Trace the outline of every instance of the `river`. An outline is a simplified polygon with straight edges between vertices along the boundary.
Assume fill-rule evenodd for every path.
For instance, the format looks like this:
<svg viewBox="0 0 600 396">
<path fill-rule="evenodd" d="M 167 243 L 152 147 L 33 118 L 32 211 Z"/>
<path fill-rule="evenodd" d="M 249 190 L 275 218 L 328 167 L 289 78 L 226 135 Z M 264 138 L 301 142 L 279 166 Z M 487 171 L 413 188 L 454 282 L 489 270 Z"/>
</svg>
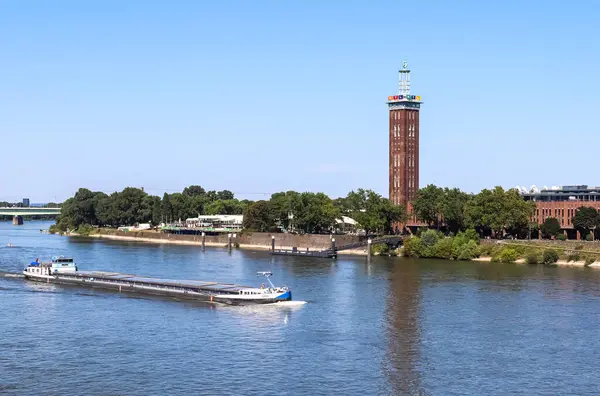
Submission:
<svg viewBox="0 0 600 396">
<path fill-rule="evenodd" d="M 27 221 L 22 227 L 0 222 L 0 394 L 17 395 L 282 395 L 515 395 L 600 394 L 596 363 L 600 342 L 596 336 L 600 323 L 600 270 L 567 267 L 551 268 L 521 265 L 390 258 L 341 257 L 337 260 L 273 257 L 265 252 L 217 249 L 202 250 L 193 246 L 159 245 L 66 237 L 39 233 L 51 223 Z M 260 284 L 255 271 L 272 270 L 275 284 L 286 284 L 292 289 L 294 300 L 307 302 L 303 305 L 244 307 L 220 307 L 172 299 L 28 282 L 16 276 L 27 262 L 60 254 L 74 256 L 81 269 L 98 269 L 163 277 Z"/>
</svg>

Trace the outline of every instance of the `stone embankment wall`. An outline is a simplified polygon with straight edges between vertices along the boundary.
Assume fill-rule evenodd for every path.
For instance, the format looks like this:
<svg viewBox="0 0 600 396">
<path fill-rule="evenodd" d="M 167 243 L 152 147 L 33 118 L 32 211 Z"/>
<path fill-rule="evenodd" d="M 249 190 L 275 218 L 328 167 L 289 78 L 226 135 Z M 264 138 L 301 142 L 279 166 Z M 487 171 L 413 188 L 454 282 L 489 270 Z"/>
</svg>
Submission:
<svg viewBox="0 0 600 396">
<path fill-rule="evenodd" d="M 331 242 L 330 235 L 302 235 L 270 233 L 246 232 L 236 234 L 236 238 L 232 238 L 232 243 L 237 243 L 242 247 L 251 247 L 269 249 L 271 245 L 272 236 L 275 236 L 275 242 L 276 248 L 288 248 L 297 247 L 300 249 L 304 249 L 308 248 L 318 250 L 325 249 L 331 247 Z M 130 240 L 137 239 L 148 242 L 166 242 L 198 244 L 202 243 L 202 235 L 189 235 L 164 233 L 153 231 L 122 231 L 111 229 L 99 229 L 95 236 L 104 237 L 117 237 L 114 239 L 126 239 Z M 226 246 L 228 239 L 227 233 L 219 235 L 206 235 L 205 238 L 206 245 L 210 246 L 221 245 Z M 357 242 L 361 240 L 359 236 L 344 235 L 335 235 L 336 245 L 340 246 Z"/>
</svg>

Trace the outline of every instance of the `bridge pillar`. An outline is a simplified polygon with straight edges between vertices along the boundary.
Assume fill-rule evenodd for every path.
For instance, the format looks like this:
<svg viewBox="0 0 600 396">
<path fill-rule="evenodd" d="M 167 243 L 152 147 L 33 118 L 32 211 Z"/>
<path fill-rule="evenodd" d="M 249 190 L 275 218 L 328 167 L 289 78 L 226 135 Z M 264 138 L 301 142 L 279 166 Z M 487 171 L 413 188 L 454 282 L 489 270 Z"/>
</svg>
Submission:
<svg viewBox="0 0 600 396">
<path fill-rule="evenodd" d="M 15 225 L 23 225 L 23 217 L 19 215 L 15 215 L 17 216 L 13 216 L 12 224 Z"/>
</svg>

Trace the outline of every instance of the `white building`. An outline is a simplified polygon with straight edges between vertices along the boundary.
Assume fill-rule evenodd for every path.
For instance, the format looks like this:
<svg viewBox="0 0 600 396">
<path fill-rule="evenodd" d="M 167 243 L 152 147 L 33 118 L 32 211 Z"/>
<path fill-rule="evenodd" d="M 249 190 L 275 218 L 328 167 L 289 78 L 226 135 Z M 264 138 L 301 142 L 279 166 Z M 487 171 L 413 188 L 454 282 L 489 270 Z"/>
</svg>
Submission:
<svg viewBox="0 0 600 396">
<path fill-rule="evenodd" d="M 342 216 L 341 219 L 336 219 L 336 227 L 338 231 L 345 233 L 358 233 L 361 231 L 358 222 L 351 218 L 346 216 Z"/>
<path fill-rule="evenodd" d="M 186 219 L 186 226 L 189 228 L 196 228 L 220 230 L 222 229 L 233 230 L 240 230 L 242 227 L 243 219 L 243 215 L 199 215 L 201 216 Z"/>
</svg>

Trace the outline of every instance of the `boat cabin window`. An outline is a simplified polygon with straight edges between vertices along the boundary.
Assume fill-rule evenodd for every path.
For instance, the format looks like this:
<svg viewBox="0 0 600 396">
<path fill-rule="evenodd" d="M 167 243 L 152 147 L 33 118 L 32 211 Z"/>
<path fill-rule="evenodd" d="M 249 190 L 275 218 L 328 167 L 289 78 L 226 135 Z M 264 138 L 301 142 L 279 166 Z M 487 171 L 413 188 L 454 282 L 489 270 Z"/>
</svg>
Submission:
<svg viewBox="0 0 600 396">
<path fill-rule="evenodd" d="M 73 261 L 73 259 L 71 258 L 58 258 L 52 261 L 59 263 L 72 263 Z"/>
</svg>

